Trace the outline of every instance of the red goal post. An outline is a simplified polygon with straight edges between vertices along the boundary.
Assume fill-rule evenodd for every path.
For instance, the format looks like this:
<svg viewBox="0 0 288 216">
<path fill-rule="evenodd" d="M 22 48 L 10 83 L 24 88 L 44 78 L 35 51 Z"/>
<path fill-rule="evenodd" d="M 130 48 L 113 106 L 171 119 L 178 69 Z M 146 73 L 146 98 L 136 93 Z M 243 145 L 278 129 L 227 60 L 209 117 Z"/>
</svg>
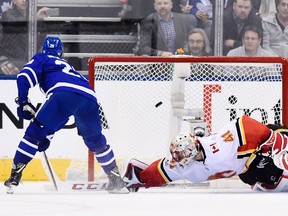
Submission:
<svg viewBox="0 0 288 216">
<path fill-rule="evenodd" d="M 116 158 L 125 165 L 129 159 L 133 157 L 150 162 L 158 157 L 163 157 L 168 151 L 173 121 L 171 121 L 171 91 L 172 85 L 177 85 L 173 79 L 173 74 L 178 70 L 189 70 L 189 75 L 179 75 L 185 82 L 183 89 L 185 97 L 185 110 L 199 108 L 204 111 L 204 119 L 208 124 L 209 132 L 214 132 L 229 121 L 243 114 L 251 115 L 264 123 L 271 122 L 288 124 L 287 108 L 288 98 L 286 91 L 288 86 L 287 82 L 287 61 L 279 57 L 196 57 L 184 56 L 166 57 L 110 56 L 97 56 L 89 59 L 88 76 L 91 87 L 95 89 L 100 108 L 103 131 L 109 143 L 114 149 Z M 94 155 L 89 151 L 88 162 L 88 181 L 94 181 Z M 189 126 L 182 125 L 180 130 L 188 130 Z M 174 128 L 174 133 L 180 132 Z"/>
</svg>

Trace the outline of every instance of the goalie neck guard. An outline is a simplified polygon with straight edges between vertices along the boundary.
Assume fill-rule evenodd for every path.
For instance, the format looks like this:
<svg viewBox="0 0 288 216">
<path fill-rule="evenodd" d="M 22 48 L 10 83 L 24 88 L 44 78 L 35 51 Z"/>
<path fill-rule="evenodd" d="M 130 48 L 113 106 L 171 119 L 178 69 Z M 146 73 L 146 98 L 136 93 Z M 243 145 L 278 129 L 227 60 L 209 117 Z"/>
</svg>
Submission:
<svg viewBox="0 0 288 216">
<path fill-rule="evenodd" d="M 61 57 L 63 52 L 63 45 L 60 39 L 61 38 L 56 37 L 48 36 L 44 41 L 42 45 L 42 52 L 47 54 L 50 55 Z"/>
<path fill-rule="evenodd" d="M 198 151 L 199 146 L 199 142 L 196 136 L 195 136 L 191 133 L 184 133 L 186 134 L 181 134 L 175 137 L 175 139 L 171 142 L 170 147 L 170 152 L 174 161 L 178 162 L 179 164 L 183 166 L 186 165 L 198 154 L 199 150 Z"/>
</svg>

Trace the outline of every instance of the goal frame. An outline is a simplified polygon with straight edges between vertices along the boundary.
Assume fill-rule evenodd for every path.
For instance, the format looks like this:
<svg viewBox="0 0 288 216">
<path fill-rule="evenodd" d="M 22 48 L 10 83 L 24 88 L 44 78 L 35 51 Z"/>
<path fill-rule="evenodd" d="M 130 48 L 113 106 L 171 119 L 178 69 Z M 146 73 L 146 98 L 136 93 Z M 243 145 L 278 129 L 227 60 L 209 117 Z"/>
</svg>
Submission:
<svg viewBox="0 0 288 216">
<path fill-rule="evenodd" d="M 143 63 L 147 62 L 152 63 L 198 63 L 225 63 L 229 62 L 234 63 L 265 63 L 269 62 L 274 63 L 278 63 L 282 64 L 282 124 L 288 125 L 288 115 L 287 111 L 288 103 L 288 94 L 285 92 L 288 87 L 288 62 L 286 59 L 279 57 L 217 57 L 213 56 L 209 57 L 197 57 L 187 56 L 179 58 L 171 57 L 132 56 L 96 56 L 89 59 L 88 64 L 88 78 L 91 88 L 95 90 L 95 62 L 119 62 L 123 63 L 127 62 L 132 63 Z M 89 151 L 88 154 L 88 181 L 94 181 L 94 154 Z"/>
</svg>

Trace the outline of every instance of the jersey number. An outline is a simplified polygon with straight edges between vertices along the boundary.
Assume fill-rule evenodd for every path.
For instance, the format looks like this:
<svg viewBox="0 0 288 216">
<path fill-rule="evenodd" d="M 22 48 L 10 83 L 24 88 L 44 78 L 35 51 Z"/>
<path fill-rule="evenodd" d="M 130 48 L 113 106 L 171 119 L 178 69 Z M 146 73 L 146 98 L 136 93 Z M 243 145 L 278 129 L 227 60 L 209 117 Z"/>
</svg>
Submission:
<svg viewBox="0 0 288 216">
<path fill-rule="evenodd" d="M 84 77 L 76 72 L 73 66 L 72 66 L 68 63 L 64 61 L 60 60 L 55 60 L 55 64 L 58 65 L 64 65 L 64 69 L 63 67 L 62 72 L 63 72 L 70 75 L 81 78 L 82 78 L 86 79 Z"/>
</svg>

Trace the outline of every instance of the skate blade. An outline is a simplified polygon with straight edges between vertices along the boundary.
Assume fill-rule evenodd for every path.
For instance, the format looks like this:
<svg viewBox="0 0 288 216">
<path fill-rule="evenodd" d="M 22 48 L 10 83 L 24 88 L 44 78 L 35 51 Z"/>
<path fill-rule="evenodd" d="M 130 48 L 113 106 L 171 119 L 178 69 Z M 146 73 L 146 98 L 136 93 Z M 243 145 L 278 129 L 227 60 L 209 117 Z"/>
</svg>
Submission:
<svg viewBox="0 0 288 216">
<path fill-rule="evenodd" d="M 7 187 L 7 189 L 6 193 L 9 194 L 14 194 L 14 189 L 12 185 L 11 185 Z"/>
</svg>

